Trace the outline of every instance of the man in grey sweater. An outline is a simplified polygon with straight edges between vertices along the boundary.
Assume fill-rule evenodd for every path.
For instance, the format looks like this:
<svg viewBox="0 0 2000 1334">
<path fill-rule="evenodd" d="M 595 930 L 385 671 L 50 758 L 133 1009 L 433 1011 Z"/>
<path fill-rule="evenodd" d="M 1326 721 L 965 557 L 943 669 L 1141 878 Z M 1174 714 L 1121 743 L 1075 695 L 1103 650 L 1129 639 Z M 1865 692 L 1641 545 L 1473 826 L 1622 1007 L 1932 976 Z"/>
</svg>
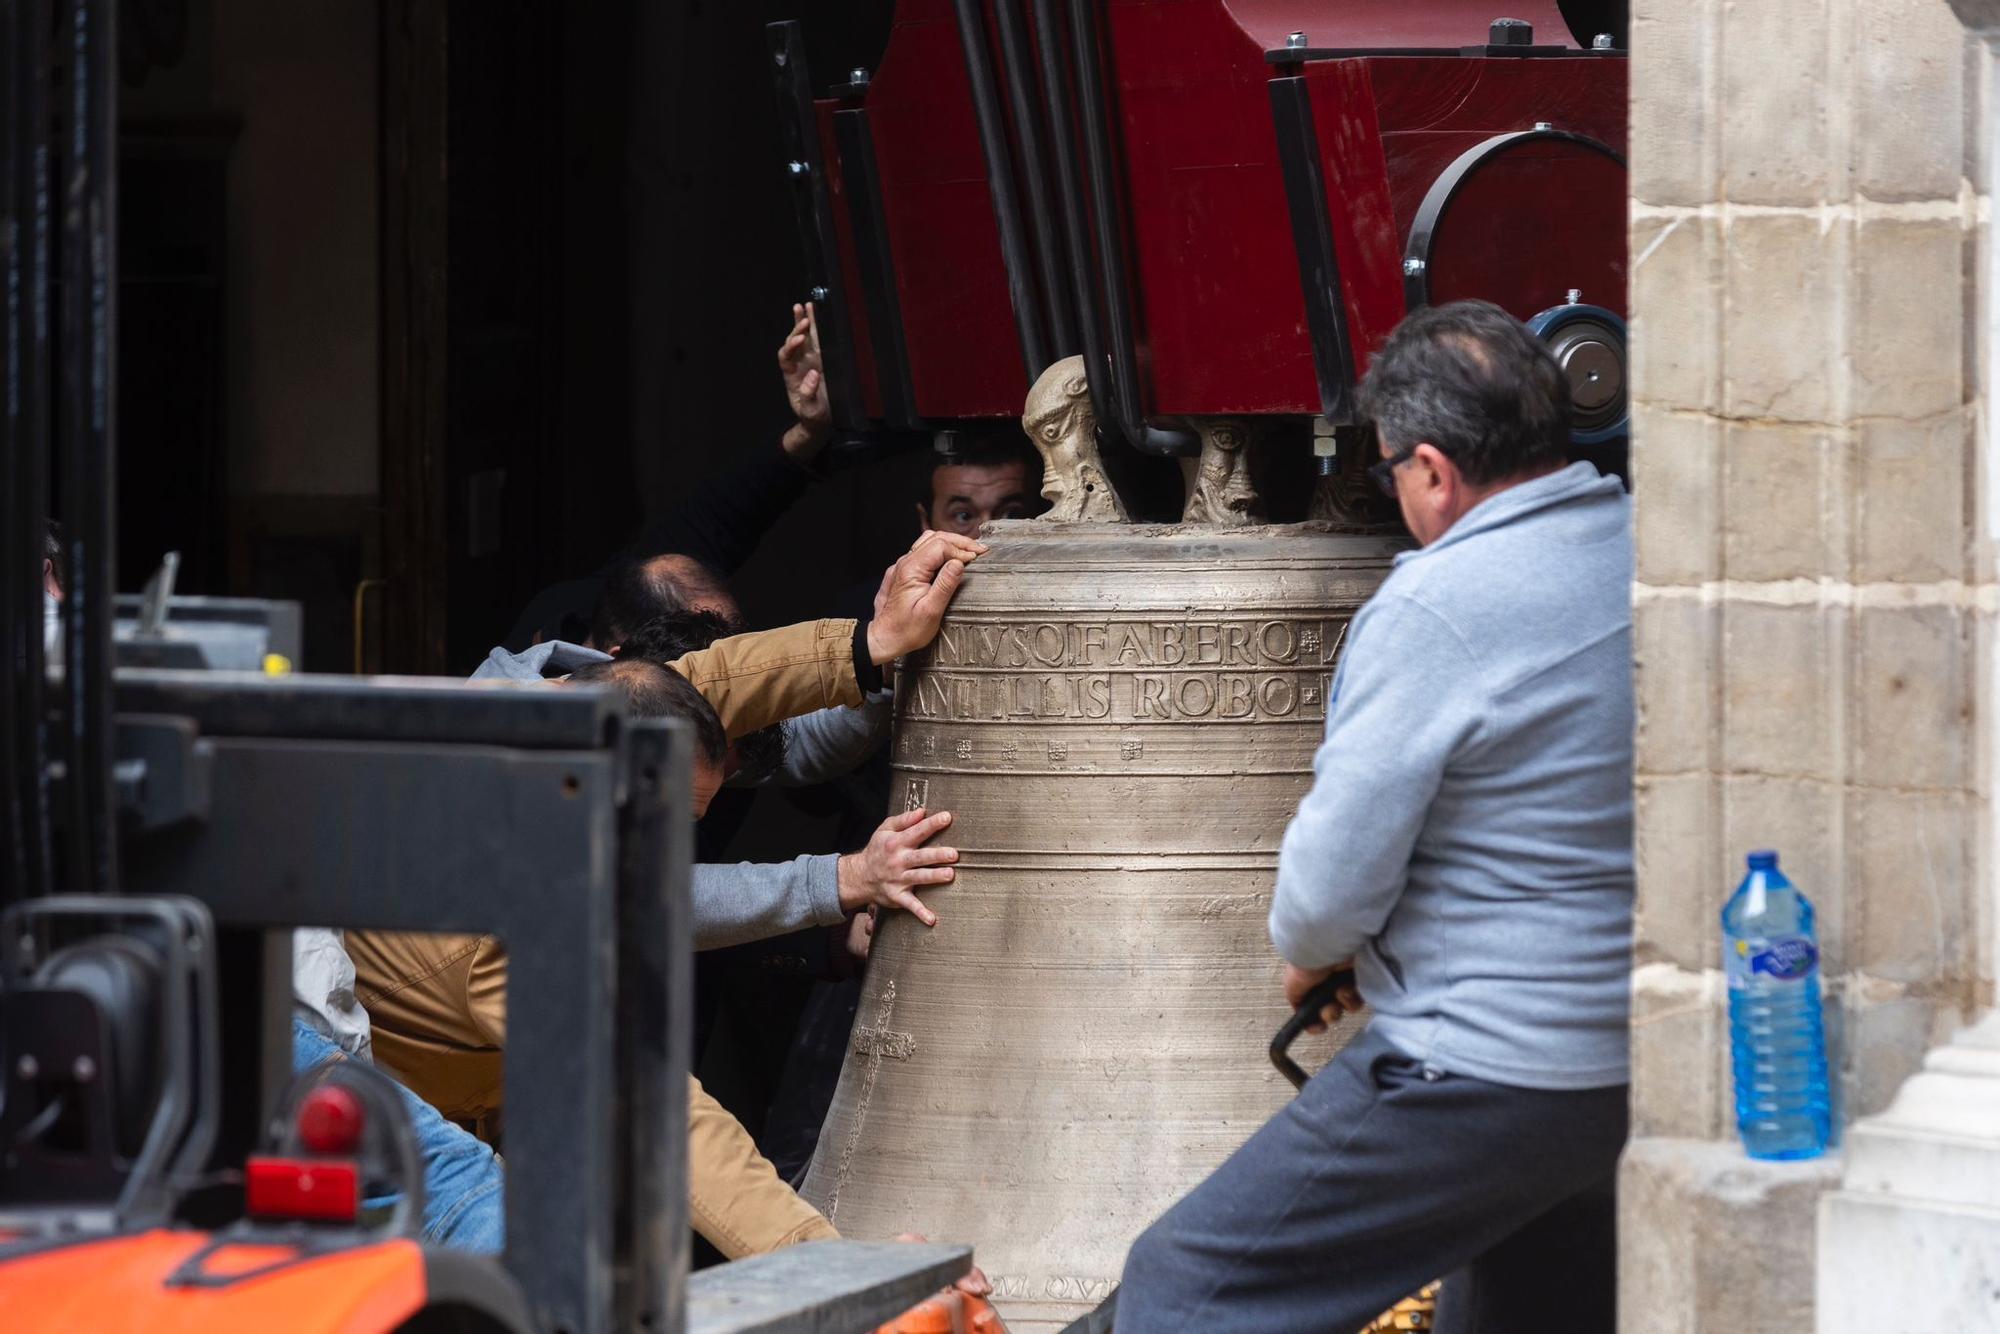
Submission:
<svg viewBox="0 0 2000 1334">
<path fill-rule="evenodd" d="M 1338 667 L 1314 781 L 1284 839 L 1270 924 L 1292 1004 L 1349 963 L 1359 986 L 1323 1017 L 1368 1003 L 1369 1025 L 1296 1099 L 1134 1244 L 1117 1304 L 1120 1334 L 1165 1330 L 1350 1331 L 1441 1274 L 1440 1328 L 1495 1334 L 1552 1327 L 1603 1332 L 1615 1328 L 1611 1180 L 1625 1135 L 1632 882 L 1631 517 L 1620 483 L 1583 463 L 1564 466 L 1569 411 L 1565 379 L 1537 339 L 1495 306 L 1465 302 L 1412 314 L 1375 357 L 1362 397 L 1380 435 L 1375 480 L 1396 499 L 1417 542 L 1354 621 Z"/>
<path fill-rule="evenodd" d="M 940 826 L 892 818 L 880 825 L 867 846 L 850 855 L 807 854 L 779 863 L 696 863 L 691 881 L 694 948 L 699 951 L 723 948 L 810 927 L 839 925 L 859 911 L 893 898 L 932 926 L 936 915 L 911 894 L 897 867 L 897 854 L 921 846 Z M 810 786 L 850 772 L 886 743 L 890 731 L 892 692 L 885 687 L 867 692 L 860 709 L 830 708 L 782 721 L 782 758 L 774 771 L 736 774 L 726 781 L 730 786 Z M 564 641 L 545 641 L 518 653 L 497 646 L 470 678 L 475 681 L 560 679 L 587 666 L 614 660 L 606 652 Z"/>
</svg>

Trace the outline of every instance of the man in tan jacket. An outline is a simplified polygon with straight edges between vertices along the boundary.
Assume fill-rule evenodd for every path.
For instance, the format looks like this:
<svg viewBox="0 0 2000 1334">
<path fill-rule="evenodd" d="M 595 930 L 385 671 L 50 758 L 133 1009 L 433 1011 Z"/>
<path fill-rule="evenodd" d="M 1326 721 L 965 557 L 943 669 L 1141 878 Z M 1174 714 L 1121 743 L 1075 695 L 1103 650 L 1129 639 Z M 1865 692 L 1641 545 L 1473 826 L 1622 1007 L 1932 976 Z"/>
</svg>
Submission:
<svg viewBox="0 0 2000 1334">
<path fill-rule="evenodd" d="M 930 642 L 968 562 L 986 548 L 954 533 L 928 533 L 886 574 L 871 621 L 827 620 L 721 640 L 670 665 L 712 705 L 730 739 L 820 708 L 859 705 L 885 664 Z M 453 1120 L 493 1128 L 500 1110 L 506 967 L 504 946 L 489 936 L 352 931 L 346 940 L 357 974 L 356 995 L 371 1017 L 376 1059 Z M 690 1079 L 690 1202 L 695 1228 L 729 1259 L 835 1234 L 830 1224 L 781 1181 L 741 1126 Z M 843 862 L 842 904 L 852 891 L 859 906 L 912 906 L 912 887 L 949 881 L 952 850 L 921 845 L 949 822 L 949 815 L 920 813 L 886 824 L 850 873 Z M 720 766 L 697 766 L 694 801 L 697 819 L 723 779 Z M 599 663 L 584 674 L 628 666 Z"/>
</svg>

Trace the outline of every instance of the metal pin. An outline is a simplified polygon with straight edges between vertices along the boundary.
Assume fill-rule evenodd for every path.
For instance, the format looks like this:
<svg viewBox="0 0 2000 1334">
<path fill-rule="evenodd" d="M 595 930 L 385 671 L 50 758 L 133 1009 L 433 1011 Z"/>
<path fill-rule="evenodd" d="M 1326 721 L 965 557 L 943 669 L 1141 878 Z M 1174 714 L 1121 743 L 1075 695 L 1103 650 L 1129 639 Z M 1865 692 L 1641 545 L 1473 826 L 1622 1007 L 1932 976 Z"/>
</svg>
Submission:
<svg viewBox="0 0 2000 1334">
<path fill-rule="evenodd" d="M 1408 257 L 1403 261 L 1402 270 L 1406 276 L 1415 276 L 1425 272 L 1427 265 L 1424 259 L 1417 257 Z"/>
<path fill-rule="evenodd" d="M 804 176 L 809 170 L 808 165 L 802 161 L 794 160 L 788 163 L 788 170 L 792 176 Z"/>
<path fill-rule="evenodd" d="M 1288 34 L 1286 41 L 1286 48 L 1292 50 L 1304 50 L 1307 46 L 1307 37 L 1303 31 L 1295 31 Z"/>
<path fill-rule="evenodd" d="M 1534 123 L 1534 130 L 1541 132 L 1545 132 L 1553 129 L 1552 122 L 1544 121 L 1539 121 Z"/>
<path fill-rule="evenodd" d="M 1592 43 L 1592 49 L 1602 51 L 1615 49 L 1613 34 L 1607 32 L 1594 35 Z"/>
<path fill-rule="evenodd" d="M 850 83 L 854 85 L 867 85 L 870 81 L 870 71 L 865 67 L 854 67 L 850 72 Z"/>
<path fill-rule="evenodd" d="M 1570 305 L 1576 305 L 1581 303 L 1581 290 L 1576 288 L 1569 288 L 1566 293 L 1566 303 Z"/>
<path fill-rule="evenodd" d="M 830 296 L 830 290 L 824 286 L 814 286 L 809 294 L 811 300 L 817 304 L 826 302 Z"/>
</svg>

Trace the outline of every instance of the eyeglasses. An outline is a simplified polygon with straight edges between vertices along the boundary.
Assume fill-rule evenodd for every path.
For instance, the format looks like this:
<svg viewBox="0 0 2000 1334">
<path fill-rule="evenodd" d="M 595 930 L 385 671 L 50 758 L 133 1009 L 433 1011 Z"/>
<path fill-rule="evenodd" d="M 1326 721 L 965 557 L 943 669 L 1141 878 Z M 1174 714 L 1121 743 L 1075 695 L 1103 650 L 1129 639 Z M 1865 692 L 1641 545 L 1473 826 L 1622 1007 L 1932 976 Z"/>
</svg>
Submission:
<svg viewBox="0 0 2000 1334">
<path fill-rule="evenodd" d="M 1413 456 L 1414 448 L 1386 458 L 1379 460 L 1367 468 L 1367 473 L 1384 495 L 1390 498 L 1397 498 L 1394 470 Z"/>
</svg>

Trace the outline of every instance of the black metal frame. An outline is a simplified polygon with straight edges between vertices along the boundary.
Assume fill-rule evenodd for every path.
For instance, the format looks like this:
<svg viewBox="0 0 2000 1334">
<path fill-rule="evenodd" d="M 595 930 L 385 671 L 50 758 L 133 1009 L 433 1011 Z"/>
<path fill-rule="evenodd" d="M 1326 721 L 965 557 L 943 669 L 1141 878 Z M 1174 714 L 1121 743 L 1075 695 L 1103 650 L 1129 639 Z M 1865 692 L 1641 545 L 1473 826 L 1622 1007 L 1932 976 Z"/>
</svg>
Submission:
<svg viewBox="0 0 2000 1334">
<path fill-rule="evenodd" d="M 833 118 L 852 232 L 854 237 L 885 421 L 894 428 L 913 432 L 925 426 L 916 405 L 914 384 L 896 280 L 894 258 L 867 109 L 854 106 L 836 111 Z"/>
<path fill-rule="evenodd" d="M 1585 135 L 1538 124 L 1535 128 L 1494 135 L 1466 150 L 1433 181 L 1414 218 L 1405 251 L 1403 280 L 1407 310 L 1414 311 L 1430 304 L 1429 277 L 1430 250 L 1435 230 L 1456 194 L 1470 176 L 1498 152 L 1521 143 L 1548 140 L 1578 144 L 1606 156 L 1623 168 L 1626 164 L 1622 155 L 1601 141 Z"/>
<path fill-rule="evenodd" d="M 799 231 L 805 242 L 808 283 L 815 308 L 822 363 L 834 425 L 858 430 L 868 424 L 854 350 L 855 336 L 844 289 L 838 238 L 820 140 L 801 26 L 796 20 L 767 24 L 767 47 L 771 60 L 781 131 Z"/>
<path fill-rule="evenodd" d="M 1023 183 L 1033 230 L 1041 294 L 1045 303 L 1052 360 L 1072 355 L 1078 350 L 1076 323 L 1061 277 L 1071 263 L 1056 225 L 1054 205 L 1049 194 L 1045 146 L 1050 133 L 1043 116 L 1044 102 L 1038 97 L 1030 54 L 1031 42 L 1020 0 L 993 0 L 1009 101 L 1021 157 Z"/>
<path fill-rule="evenodd" d="M 635 964 L 621 968 L 621 935 L 633 952 L 670 941 L 686 899 L 686 860 L 642 885 L 643 863 L 587 855 L 615 845 L 621 799 L 643 804 L 629 819 L 686 823 L 685 735 L 662 724 L 605 725 L 618 711 L 600 691 L 537 691 L 533 707 L 515 695 L 444 685 L 419 692 L 431 708 L 413 710 L 408 692 L 332 678 L 273 687 L 272 697 L 230 676 L 133 672 L 121 676 L 120 709 L 195 719 L 210 754 L 209 819 L 132 844 L 130 886 L 203 900 L 222 926 L 281 933 L 296 925 L 496 933 L 508 945 L 510 1010 L 535 1014 L 509 1029 L 507 1261 L 544 1325 L 573 1331 L 634 1327 L 641 1308 L 614 1301 L 614 1273 L 671 1292 L 685 1268 L 685 1193 L 674 1189 L 673 1143 L 685 1143 L 684 1092 L 671 1027 L 672 987 L 635 985 Z M 231 1089 L 258 1089 L 265 1108 L 288 1077 L 290 949 L 275 951 L 277 974 L 247 996 L 238 977 L 224 1007 L 260 1003 L 262 1068 L 240 1047 L 224 1052 Z M 644 1173 L 631 1161 L 632 1129 L 620 1130 L 614 1030 L 622 1021 L 653 1037 L 634 1044 L 634 1087 L 668 1087 L 683 1097 L 681 1138 L 654 1152 Z M 609 1200 L 629 1176 L 633 1208 L 679 1225 L 680 1245 L 638 1257 L 630 1235 L 616 1236 Z M 621 733 L 653 733 L 648 747 L 621 745 Z M 633 784 L 642 750 L 656 777 Z"/>
<path fill-rule="evenodd" d="M 112 334 L 116 317 L 116 5 L 100 0 L 68 0 L 60 10 L 69 39 L 69 98 L 62 218 L 60 337 L 61 410 L 55 415 L 63 470 L 62 513 L 65 528 L 63 782 L 57 794 L 63 805 L 67 880 L 77 893 L 116 889 L 119 880 L 112 776 L 109 665 L 116 572 L 115 353 Z"/>
<path fill-rule="evenodd" d="M 682 1072 L 691 1069 L 692 935 L 688 878 L 693 860 L 693 819 L 685 795 L 692 790 L 691 731 L 650 722 L 626 728 L 625 799 L 620 807 L 617 869 L 618 1017 L 615 1041 L 615 1105 L 621 1121 L 622 1162 L 615 1208 L 617 1234 L 630 1240 L 615 1272 L 619 1312 L 639 1313 L 636 1328 L 678 1330 L 684 1326 L 689 1253 L 687 1172 L 688 1100 Z"/>
<path fill-rule="evenodd" d="M 1034 0 L 1045 107 L 1051 130 L 1050 142 L 1070 277 L 1076 303 L 1080 345 L 1088 370 L 1087 385 L 1094 413 L 1103 431 L 1115 433 L 1120 429 L 1106 350 L 1106 315 L 1099 302 L 1092 276 L 1093 249 L 1074 137 L 1076 115 L 1067 66 L 1062 20 L 1053 0 Z"/>
<path fill-rule="evenodd" d="M 979 0 L 954 0 L 954 9 L 980 141 L 1021 353 L 1029 381 L 1036 379 L 1052 360 L 1044 335 L 1040 305 L 1015 191 L 1014 167 L 987 46 L 983 12 Z"/>
<path fill-rule="evenodd" d="M 1127 444 L 1146 454 L 1170 456 L 1199 454 L 1199 441 L 1190 430 L 1155 426 L 1145 421 L 1141 406 L 1132 303 L 1128 283 L 1122 209 L 1119 198 L 1102 76 L 1103 46 L 1096 0 L 1069 0 L 1077 99 L 1079 103 L 1100 277 L 1108 313 L 1109 353 L 1116 423 Z M 1099 367 L 1091 366 L 1093 380 Z"/>
<path fill-rule="evenodd" d="M 0 532 L 12 540 L 0 543 L 0 765 L 0 834 L 7 841 L 0 904 L 11 895 L 45 894 L 52 888 L 53 848 L 50 831 L 43 635 L 42 522 L 48 511 L 50 225 L 47 8 L 33 0 L 0 0 L 0 98 L 5 100 L 6 137 L 0 149 L 0 298 L 5 300 L 4 403 L 0 403 Z"/>
<path fill-rule="evenodd" d="M 1290 221 L 1299 268 L 1322 416 L 1334 425 L 1352 425 L 1356 420 L 1355 364 L 1338 258 L 1332 235 L 1309 85 L 1305 77 L 1293 75 L 1269 80 L 1269 92 Z"/>
<path fill-rule="evenodd" d="M 1283 66 L 1305 62 L 1363 58 L 1374 59 L 1433 58 L 1621 58 L 1628 55 L 1627 50 L 1615 48 L 1581 48 L 1564 45 L 1507 45 L 1490 43 L 1457 47 L 1290 47 L 1269 49 L 1265 53 L 1266 64 Z"/>
</svg>

